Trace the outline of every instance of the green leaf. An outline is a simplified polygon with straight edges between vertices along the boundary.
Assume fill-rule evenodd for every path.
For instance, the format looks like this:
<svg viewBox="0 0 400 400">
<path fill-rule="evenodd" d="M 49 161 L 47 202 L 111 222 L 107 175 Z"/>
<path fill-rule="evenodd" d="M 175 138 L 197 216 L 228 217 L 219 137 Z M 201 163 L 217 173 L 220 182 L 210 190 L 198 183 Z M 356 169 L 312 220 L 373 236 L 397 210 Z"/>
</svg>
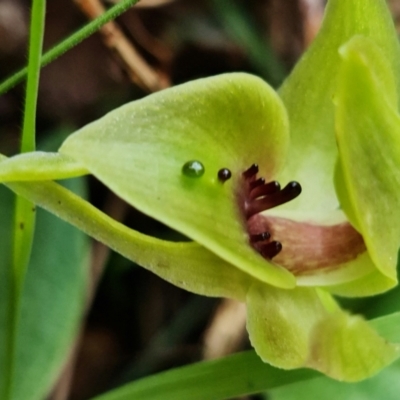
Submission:
<svg viewBox="0 0 400 400">
<path fill-rule="evenodd" d="M 0 398 L 6 398 L 6 390 L 9 379 L 9 364 L 11 356 L 10 336 L 9 335 L 12 330 L 12 293 L 11 289 L 12 273 L 11 268 L 12 252 L 12 236 L 13 216 L 14 200 L 15 196 L 4 187 L 0 187 L 0 279 Z"/>
<path fill-rule="evenodd" d="M 337 110 L 336 119 L 338 144 L 340 152 L 340 159 L 346 191 L 339 194 L 343 203 L 350 203 L 354 214 L 370 255 L 380 271 L 396 283 L 396 270 L 398 251 L 400 243 L 400 227 L 396 222 L 400 217 L 400 118 L 398 114 L 396 97 L 392 90 L 394 79 L 390 64 L 385 61 L 384 54 L 368 39 L 356 37 L 340 50 L 343 60 L 336 102 Z M 349 198 L 342 198 L 345 194 Z"/>
<path fill-rule="evenodd" d="M 310 214 L 306 216 L 314 220 L 320 217 L 318 213 L 337 209 L 338 205 L 332 178 L 337 157 L 337 151 L 334 132 L 334 110 L 332 99 L 336 89 L 340 60 L 338 52 L 339 47 L 355 35 L 361 34 L 371 39 L 381 50 L 395 72 L 396 82 L 393 87 L 399 90 L 400 84 L 400 57 L 399 44 L 390 13 L 384 0 L 329 0 L 322 27 L 317 37 L 280 90 L 281 96 L 288 111 L 291 128 L 291 142 L 287 163 L 281 176 L 283 180 L 297 180 L 302 184 L 303 192 L 296 200 L 285 205 L 283 210 L 297 209 Z"/>
<path fill-rule="evenodd" d="M 55 217 L 43 211 L 38 210 L 37 229 L 33 245 L 32 257 L 28 267 L 25 283 L 21 295 L 21 311 L 12 307 L 12 294 L 10 290 L 11 274 L 11 256 L 10 252 L 13 197 L 7 188 L 0 187 L 0 235 L 2 239 L 0 245 L 0 363 L 0 388 L 5 389 L 7 380 L 12 382 L 13 393 L 9 396 L 3 393 L 1 398 L 14 400 L 18 399 L 25 400 L 43 398 L 56 377 L 67 355 L 79 324 L 84 305 L 88 273 L 88 255 L 87 240 L 84 234 Z M 82 192 L 82 181 L 67 182 L 70 188 Z M 9 353 L 11 341 L 16 345 L 13 353 Z M 15 331 L 11 324 L 14 318 L 16 322 Z"/>
<path fill-rule="evenodd" d="M 23 400 L 43 398 L 54 382 L 69 353 L 73 341 L 76 336 L 85 304 L 89 273 L 89 250 L 87 238 L 83 233 L 50 214 L 39 209 L 37 219 L 37 230 L 34 241 L 32 254 L 22 295 L 20 315 L 17 326 L 16 348 L 13 374 L 12 378 L 14 382 L 12 400 Z M 84 190 L 84 185 L 82 180 L 67 181 L 68 188 L 83 194 Z"/>
<path fill-rule="evenodd" d="M 355 400 L 368 400 L 375 399 L 398 400 L 400 389 L 400 380 L 398 379 L 400 372 L 400 361 L 397 362 L 380 372 L 377 376 L 356 384 L 352 384 L 340 382 L 324 377 L 320 377 L 311 380 L 295 383 L 268 391 L 268 399 L 273 400 L 308 400 L 311 398 L 322 398 L 326 400 L 348 399 Z"/>
<path fill-rule="evenodd" d="M 248 329 L 251 341 L 257 352 L 263 360 L 277 367 L 287 369 L 306 367 L 316 369 L 333 378 L 346 381 L 358 381 L 373 375 L 400 356 L 400 345 L 393 345 L 388 343 L 359 316 L 351 316 L 341 310 L 331 297 L 327 293 L 312 289 L 299 288 L 289 291 L 282 290 L 263 285 L 254 285 L 248 293 Z"/>
<path fill-rule="evenodd" d="M 320 375 L 314 371 L 303 369 L 292 371 L 286 371 L 274 368 L 262 362 L 253 351 L 249 351 L 229 356 L 218 360 L 203 362 L 160 373 L 131 383 L 104 394 L 95 398 L 95 400 L 129 400 L 135 398 L 142 400 L 171 400 L 189 398 L 195 400 L 221 400 L 261 392 L 273 388 L 284 387 L 295 382 L 308 381 L 312 382 L 315 378 L 319 379 Z M 370 324 L 375 327 L 382 336 L 389 340 L 400 342 L 400 313 L 370 321 Z"/>
<path fill-rule="evenodd" d="M 290 383 L 314 378 L 320 375 L 314 371 L 306 370 L 286 371 L 280 370 L 263 363 L 253 351 L 233 355 L 217 360 L 202 362 L 160 373 L 131 383 L 99 396 L 92 400 L 129 400 L 133 399 L 148 400 L 175 400 L 180 399 L 203 400 L 221 400 L 243 395 L 261 392 L 266 389 L 286 385 Z"/>
<path fill-rule="evenodd" d="M 270 263 L 249 245 L 245 218 L 240 199 L 244 184 L 242 173 L 254 163 L 259 163 L 261 174 L 269 181 L 281 167 L 284 162 L 289 139 L 286 113 L 276 93 L 260 79 L 246 74 L 228 74 L 192 82 L 154 94 L 142 100 L 125 105 L 83 128 L 68 138 L 59 151 L 75 159 L 122 198 L 142 211 L 189 236 L 225 260 L 258 279 L 282 287 L 293 287 L 295 283 L 294 277 L 285 269 Z M 197 160 L 204 165 L 205 171 L 201 177 L 191 178 L 182 173 L 182 168 L 189 160 Z M 228 168 L 232 173 L 232 178 L 224 183 L 218 181 L 218 171 L 222 168 Z"/>
<path fill-rule="evenodd" d="M 15 360 L 17 327 L 22 293 L 30 257 L 34 237 L 36 216 L 33 204 L 26 200 L 17 196 L 15 200 L 11 264 L 9 269 L 12 273 L 11 279 L 8 281 L 11 287 L 11 300 L 9 306 L 10 329 L 7 333 L 7 342 L 2 344 L 8 348 L 8 355 L 6 359 L 4 372 L 7 379 L 5 395 L 8 399 L 13 391 L 12 372 L 15 366 Z M 40 63 L 44 32 L 46 4 L 46 0 L 33 0 L 32 3 L 29 36 L 29 47 L 26 92 L 25 98 L 21 139 L 21 152 L 35 151 L 36 146 L 36 113 L 40 71 Z"/>
</svg>

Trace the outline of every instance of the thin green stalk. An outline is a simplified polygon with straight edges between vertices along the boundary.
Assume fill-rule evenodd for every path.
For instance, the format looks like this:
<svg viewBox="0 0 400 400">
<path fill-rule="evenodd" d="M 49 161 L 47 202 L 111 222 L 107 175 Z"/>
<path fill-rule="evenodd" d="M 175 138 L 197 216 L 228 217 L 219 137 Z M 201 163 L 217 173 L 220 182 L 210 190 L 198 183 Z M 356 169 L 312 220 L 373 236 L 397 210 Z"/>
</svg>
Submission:
<svg viewBox="0 0 400 400">
<path fill-rule="evenodd" d="M 46 0 L 33 0 L 31 16 L 28 67 L 28 76 L 21 142 L 21 152 L 35 151 L 36 112 L 40 70 L 40 62 L 43 42 Z M 24 199 L 17 198 L 15 215 L 14 230 L 13 267 L 14 282 L 18 292 L 22 284 L 29 258 L 33 237 L 34 224 L 35 218 L 34 205 Z"/>
<path fill-rule="evenodd" d="M 26 90 L 26 94 L 21 143 L 21 152 L 35 151 L 35 136 L 36 114 L 37 99 L 39 83 L 40 69 L 40 62 L 41 58 L 44 32 L 46 0 L 33 0 L 33 3 L 31 15 L 30 36 L 28 62 L 28 76 Z"/>
<path fill-rule="evenodd" d="M 28 265 L 34 236 L 35 216 L 35 208 L 33 203 L 21 197 L 17 196 L 16 201 L 14 221 L 14 230 L 12 260 L 12 306 L 10 312 L 11 326 L 11 331 L 9 337 L 9 361 L 7 393 L 7 398 L 11 398 L 14 384 L 13 377 L 13 373 L 15 365 L 16 349 L 16 336 L 19 318 L 21 295 L 23 288 L 26 272 Z M 31 16 L 27 79 L 26 94 L 23 123 L 21 142 L 21 152 L 35 151 L 36 113 L 40 71 L 40 64 L 44 32 L 46 3 L 46 0 L 33 0 Z"/>
<path fill-rule="evenodd" d="M 75 46 L 98 30 L 108 22 L 116 18 L 132 6 L 141 0 L 123 0 L 108 10 L 102 15 L 92 21 L 44 54 L 41 60 L 41 68 L 47 65 Z M 0 84 L 0 94 L 3 94 L 19 83 L 26 77 L 28 69 L 25 67 L 10 77 Z"/>
</svg>

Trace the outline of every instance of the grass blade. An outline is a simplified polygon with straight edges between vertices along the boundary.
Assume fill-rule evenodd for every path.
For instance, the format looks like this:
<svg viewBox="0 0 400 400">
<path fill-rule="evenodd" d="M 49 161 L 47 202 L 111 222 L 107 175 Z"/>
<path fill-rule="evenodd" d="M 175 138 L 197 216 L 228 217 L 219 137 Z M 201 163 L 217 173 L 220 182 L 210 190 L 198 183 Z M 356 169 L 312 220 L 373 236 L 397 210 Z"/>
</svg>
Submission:
<svg viewBox="0 0 400 400">
<path fill-rule="evenodd" d="M 139 1 L 140 0 L 122 0 L 102 15 L 86 25 L 44 54 L 41 60 L 41 68 L 47 65 L 75 46 L 98 30 L 109 21 L 113 20 Z M 28 69 L 25 67 L 10 77 L 0 84 L 0 95 L 5 93 L 12 88 L 25 79 Z"/>
<path fill-rule="evenodd" d="M 260 358 L 252 351 L 248 351 L 217 360 L 202 362 L 192 365 L 175 369 L 135 381 L 122 387 L 95 398 L 95 400 L 128 400 L 136 398 L 143 400 L 174 400 L 181 399 L 202 400 L 220 400 L 238 396 L 261 392 L 293 383 L 307 380 L 323 376 L 312 370 L 301 369 L 288 371 L 280 370 L 262 362 Z M 400 312 L 370 321 L 382 336 L 389 340 L 400 342 Z"/>
<path fill-rule="evenodd" d="M 11 398 L 13 389 L 13 375 L 16 346 L 17 325 L 19 319 L 21 295 L 32 246 L 34 234 L 35 220 L 35 207 L 31 202 L 17 196 L 15 205 L 13 237 L 11 279 L 12 296 L 10 312 L 9 316 L 11 320 L 9 325 L 10 329 L 8 336 L 8 360 L 6 372 L 8 377 L 6 387 L 7 398 Z M 46 0 L 33 0 L 31 15 L 29 50 L 28 70 L 27 72 L 28 76 L 21 143 L 21 152 L 35 151 L 36 110 L 40 70 L 40 61 L 43 41 L 46 4 Z"/>
</svg>

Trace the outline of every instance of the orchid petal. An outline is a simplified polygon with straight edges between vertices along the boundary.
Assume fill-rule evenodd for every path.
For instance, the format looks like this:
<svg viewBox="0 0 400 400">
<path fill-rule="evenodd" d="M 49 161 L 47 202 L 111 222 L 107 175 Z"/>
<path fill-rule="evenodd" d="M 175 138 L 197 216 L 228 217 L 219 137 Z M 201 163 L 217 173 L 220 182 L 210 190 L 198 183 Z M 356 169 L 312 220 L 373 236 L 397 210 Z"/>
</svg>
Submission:
<svg viewBox="0 0 400 400">
<path fill-rule="evenodd" d="M 296 179 L 302 184 L 303 190 L 302 196 L 284 206 L 283 210 L 296 209 L 303 212 L 310 211 L 316 214 L 320 211 L 335 210 L 338 205 L 332 180 L 337 154 L 334 132 L 334 110 L 332 99 L 335 91 L 340 63 L 338 48 L 356 34 L 361 34 L 372 39 L 379 47 L 395 72 L 396 82 L 393 87 L 398 89 L 400 85 L 400 54 L 397 36 L 385 0 L 330 0 L 327 5 L 323 24 L 317 37 L 280 90 L 281 96 L 288 111 L 291 128 L 291 142 L 287 164 L 279 180 Z"/>
<path fill-rule="evenodd" d="M 278 289 L 264 285 L 259 284 L 253 286 L 248 293 L 248 329 L 251 341 L 260 357 L 265 361 L 277 367 L 288 369 L 303 367 L 316 369 L 335 379 L 347 381 L 355 381 L 364 379 L 377 373 L 380 369 L 394 361 L 400 354 L 400 346 L 389 343 L 377 334 L 373 328 L 359 316 L 351 316 L 341 310 L 329 295 L 315 289 L 299 288 L 288 291 Z"/>
<path fill-rule="evenodd" d="M 380 272 L 396 282 L 396 268 L 400 238 L 400 226 L 397 222 L 400 218 L 400 117 L 397 111 L 397 98 L 392 88 L 394 82 L 393 71 L 379 48 L 366 38 L 356 37 L 341 49 L 343 60 L 336 102 L 337 108 L 336 120 L 338 145 L 345 189 L 338 193 L 344 204 L 350 204 L 359 229 L 362 234 L 370 255 Z"/>
<path fill-rule="evenodd" d="M 49 211 L 123 255 L 171 283 L 186 290 L 203 295 L 215 297 L 228 297 L 244 301 L 249 287 L 254 280 L 247 274 L 218 257 L 197 243 L 178 243 L 165 241 L 145 235 L 130 229 L 109 217 L 78 196 L 53 182 L 13 182 L 6 185 L 13 191 Z"/>
<path fill-rule="evenodd" d="M 371 296 L 383 293 L 391 289 L 396 286 L 397 282 L 389 278 L 376 269 L 375 270 L 360 278 L 349 282 L 335 285 L 326 286 L 323 288 L 333 294 L 345 297 L 362 297 Z M 364 255 L 369 258 L 368 254 Z"/>
<path fill-rule="evenodd" d="M 243 179 L 242 173 L 253 163 L 259 163 L 261 175 L 268 180 L 280 169 L 285 159 L 289 139 L 286 114 L 280 99 L 270 87 L 260 79 L 246 74 L 228 74 L 217 77 L 202 79 L 151 95 L 142 100 L 128 104 L 114 111 L 97 121 L 88 125 L 69 137 L 59 151 L 76 160 L 121 197 L 145 213 L 180 231 L 253 277 L 277 286 L 289 288 L 295 286 L 295 279 L 287 270 L 268 261 L 250 246 L 244 214 L 239 203 L 239 197 Z M 204 165 L 205 171 L 201 177 L 189 177 L 182 173 L 182 167 L 188 160 L 198 160 Z M 222 168 L 229 168 L 233 178 L 223 183 L 218 180 L 218 171 Z"/>
<path fill-rule="evenodd" d="M 130 229 L 109 217 L 78 196 L 54 182 L 11 182 L 6 185 L 18 194 L 54 214 L 85 232 L 131 260 L 173 284 L 191 292 L 212 297 L 226 297 L 244 301 L 247 291 L 253 280 L 250 276 L 220 258 L 197 243 L 191 242 L 170 242 L 145 235 Z M 71 162 L 66 156 L 60 155 L 59 162 L 54 170 L 46 169 L 44 161 L 47 157 L 56 159 L 52 153 L 45 153 L 35 156 L 36 153 L 23 153 L 29 155 L 27 164 L 43 164 L 42 173 L 57 175 L 57 179 L 63 172 L 70 169 Z M 10 161 L 20 157 L 7 158 L 0 154 L 0 167 Z M 20 167 L 15 163 L 17 171 L 22 171 L 25 167 Z M 21 176 L 25 180 L 29 180 L 29 175 Z"/>
<path fill-rule="evenodd" d="M 60 153 L 53 153 L 37 151 L 33 152 L 23 153 L 10 158 L 7 158 L 0 162 L 0 182 L 54 180 L 63 179 L 88 174 L 88 171 L 73 159 Z"/>
</svg>

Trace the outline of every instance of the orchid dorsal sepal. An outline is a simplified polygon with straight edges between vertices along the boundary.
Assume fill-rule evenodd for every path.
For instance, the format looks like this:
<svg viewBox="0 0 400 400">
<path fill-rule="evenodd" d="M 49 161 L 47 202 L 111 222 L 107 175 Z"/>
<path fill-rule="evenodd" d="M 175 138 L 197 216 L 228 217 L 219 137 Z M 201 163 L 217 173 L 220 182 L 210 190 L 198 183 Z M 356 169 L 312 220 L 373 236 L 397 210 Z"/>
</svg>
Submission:
<svg viewBox="0 0 400 400">
<path fill-rule="evenodd" d="M 78 162 L 72 158 L 60 153 L 53 153 L 37 151 L 35 152 L 23 153 L 0 161 L 0 182 L 25 181 L 33 181 L 56 180 L 65 179 L 85 175 L 90 172 Z"/>
<path fill-rule="evenodd" d="M 393 69 L 395 77 L 394 89 L 400 89 L 400 52 L 398 38 L 386 0 L 328 0 L 323 23 L 318 35 L 279 90 L 289 115 L 291 130 L 291 143 L 286 164 L 278 179 L 287 180 L 297 179 L 303 185 L 303 193 L 296 202 L 290 203 L 285 207 L 292 210 L 300 209 L 304 212 L 309 211 L 314 214 L 339 207 L 337 200 L 332 179 L 337 153 L 334 129 L 334 108 L 332 101 L 338 81 L 338 73 L 341 63 L 338 49 L 356 35 L 362 35 L 369 38 L 378 46 Z"/>
</svg>

